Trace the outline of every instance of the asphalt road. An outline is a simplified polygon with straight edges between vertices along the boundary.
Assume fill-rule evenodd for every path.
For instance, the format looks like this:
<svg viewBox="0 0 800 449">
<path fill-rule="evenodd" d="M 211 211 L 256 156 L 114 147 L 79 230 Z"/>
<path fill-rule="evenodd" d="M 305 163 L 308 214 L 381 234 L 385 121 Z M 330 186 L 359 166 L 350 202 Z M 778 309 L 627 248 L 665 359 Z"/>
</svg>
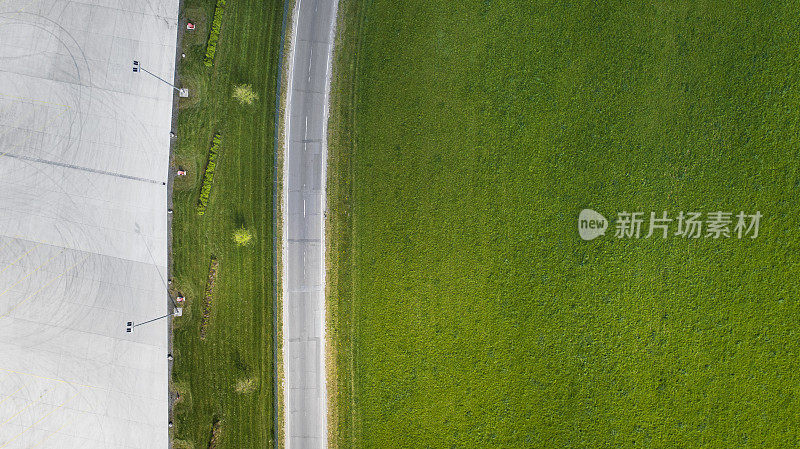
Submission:
<svg viewBox="0 0 800 449">
<path fill-rule="evenodd" d="M 293 13 L 293 31 L 289 44 L 288 88 L 285 127 L 285 152 L 283 203 L 283 345 L 284 349 L 286 442 L 287 449 L 327 447 L 327 401 L 325 371 L 325 302 L 324 223 L 326 166 L 327 153 L 326 140 L 330 69 L 337 4 L 336 0 L 298 0 Z"/>
</svg>

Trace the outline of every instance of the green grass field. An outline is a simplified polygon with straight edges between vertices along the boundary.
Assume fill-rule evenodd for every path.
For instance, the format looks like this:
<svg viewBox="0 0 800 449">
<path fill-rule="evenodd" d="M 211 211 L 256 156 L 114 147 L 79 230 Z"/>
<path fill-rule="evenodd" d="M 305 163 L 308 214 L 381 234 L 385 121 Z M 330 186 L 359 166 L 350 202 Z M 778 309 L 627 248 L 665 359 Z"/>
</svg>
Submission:
<svg viewBox="0 0 800 449">
<path fill-rule="evenodd" d="M 800 266 L 797 205 L 800 198 L 800 38 L 793 20 L 800 4 L 752 2 L 629 2 L 423 1 L 343 1 L 344 19 L 335 75 L 331 151 L 331 335 L 335 340 L 334 441 L 338 447 L 610 448 L 625 447 L 797 447 L 800 442 L 800 288 Z M 613 218 L 618 211 L 744 211 L 764 214 L 758 239 L 616 239 L 612 233 L 587 243 L 578 238 L 577 214 L 588 207 Z"/>
<path fill-rule="evenodd" d="M 174 320 L 175 362 L 172 382 L 182 396 L 175 408 L 175 448 L 208 449 L 214 420 L 221 419 L 219 448 L 273 448 L 272 365 L 272 194 L 275 91 L 283 1 L 232 0 L 227 2 L 213 68 L 207 68 L 202 62 L 215 2 L 210 0 L 186 0 L 182 16 L 198 23 L 198 29 L 185 34 L 182 47 L 186 55 L 179 68 L 183 84 L 191 89 L 192 98 L 180 102 L 177 147 L 172 166 L 188 169 L 186 179 L 176 179 L 174 190 L 173 267 L 174 286 L 186 295 L 188 305 L 183 316 Z M 208 153 L 215 131 L 223 135 L 209 203 L 204 216 L 198 216 L 196 208 Z M 203 311 L 203 296 L 212 255 L 220 261 L 206 339 L 200 340 L 200 322 Z M 260 98 L 248 107 L 232 99 L 233 85 L 250 83 Z M 243 226 L 255 236 L 251 245 L 237 248 L 233 239 L 234 230 Z"/>
</svg>

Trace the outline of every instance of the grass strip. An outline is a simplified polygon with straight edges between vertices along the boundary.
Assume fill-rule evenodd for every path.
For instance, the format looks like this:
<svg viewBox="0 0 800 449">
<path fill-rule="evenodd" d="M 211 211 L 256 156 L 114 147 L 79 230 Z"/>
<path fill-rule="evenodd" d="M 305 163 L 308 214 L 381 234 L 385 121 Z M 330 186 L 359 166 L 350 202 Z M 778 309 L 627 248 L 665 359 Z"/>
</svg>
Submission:
<svg viewBox="0 0 800 449">
<path fill-rule="evenodd" d="M 184 0 L 180 23 L 188 20 L 196 24 L 196 30 L 184 32 L 180 52 L 187 54 L 178 65 L 181 85 L 190 88 L 191 98 L 180 98 L 176 141 L 171 165 L 186 169 L 187 175 L 175 178 L 173 186 L 172 255 L 171 273 L 175 287 L 189 299 L 181 316 L 173 321 L 174 334 L 172 384 L 181 390 L 181 401 L 174 404 L 172 436 L 183 445 L 197 449 L 207 448 L 210 440 L 210 425 L 216 416 L 224 419 L 224 437 L 218 442 L 218 449 L 274 448 L 273 426 L 272 261 L 272 205 L 274 105 L 278 54 L 283 6 L 283 1 L 241 0 L 227 2 L 221 26 L 225 31 L 225 38 L 218 41 L 213 67 L 209 70 L 204 63 L 207 39 L 216 5 L 215 0 Z M 203 219 L 196 213 L 211 141 L 218 132 L 223 136 L 224 154 L 215 166 L 212 192 Z M 208 282 L 209 262 L 213 255 L 219 262 L 213 297 L 213 321 L 206 327 L 205 340 L 200 338 L 204 294 Z M 231 96 L 235 85 L 249 84 L 259 98 L 249 105 L 243 105 Z M 244 227 L 253 233 L 252 243 L 244 247 L 236 246 L 233 232 Z M 251 392 L 243 395 L 235 390 L 240 379 L 255 379 Z"/>
<path fill-rule="evenodd" d="M 326 254 L 327 272 L 326 276 L 327 328 L 326 336 L 329 422 L 329 446 L 334 449 L 338 447 L 360 447 L 358 435 L 358 419 L 356 412 L 354 352 L 355 337 L 353 282 L 356 271 L 354 263 L 355 249 L 353 245 L 353 161 L 356 148 L 355 134 L 357 57 L 361 44 L 361 27 L 366 10 L 364 2 L 348 0 L 340 2 L 331 86 L 328 161 L 328 196 L 329 210 L 326 220 Z"/>
</svg>

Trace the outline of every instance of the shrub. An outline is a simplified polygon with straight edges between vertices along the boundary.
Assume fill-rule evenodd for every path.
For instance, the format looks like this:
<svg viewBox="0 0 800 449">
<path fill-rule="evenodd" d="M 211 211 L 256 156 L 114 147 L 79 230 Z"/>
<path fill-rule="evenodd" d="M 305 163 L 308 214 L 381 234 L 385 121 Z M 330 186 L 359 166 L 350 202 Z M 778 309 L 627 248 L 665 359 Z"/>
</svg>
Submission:
<svg viewBox="0 0 800 449">
<path fill-rule="evenodd" d="M 205 340 L 207 329 L 210 319 L 213 300 L 213 291 L 216 280 L 219 263 L 217 259 L 212 256 L 209 271 L 206 287 L 204 295 L 203 312 L 201 320 L 200 336 L 201 340 Z"/>
<path fill-rule="evenodd" d="M 251 393 L 256 390 L 257 383 L 257 379 L 253 378 L 238 379 L 235 389 L 237 393 L 243 394 L 247 394 Z"/>
<path fill-rule="evenodd" d="M 221 29 L 222 19 L 226 2 L 226 0 L 217 0 L 210 33 L 207 44 L 206 53 L 204 59 L 204 64 L 208 67 L 212 66 Z"/>
<path fill-rule="evenodd" d="M 192 442 L 184 440 L 179 440 L 175 439 L 177 440 L 173 440 L 173 449 L 194 449 L 195 446 Z"/>
<path fill-rule="evenodd" d="M 217 132 L 212 141 L 212 145 L 209 154 L 204 175 L 197 208 L 198 215 L 204 215 L 208 204 L 211 189 L 213 185 L 214 175 L 221 143 L 221 135 Z"/>
<path fill-rule="evenodd" d="M 212 425 L 211 437 L 208 448 L 211 449 L 215 449 L 219 446 L 221 437 L 222 428 L 222 424 L 220 419 L 215 419 Z"/>
<path fill-rule="evenodd" d="M 234 86 L 233 94 L 233 98 L 237 100 L 242 104 L 250 105 L 258 99 L 258 95 L 253 89 L 251 85 L 247 84 L 242 84 Z"/>
<path fill-rule="evenodd" d="M 244 246 L 248 245 L 252 242 L 253 236 L 251 232 L 247 228 L 242 227 L 234 231 L 234 240 L 237 246 Z"/>
</svg>

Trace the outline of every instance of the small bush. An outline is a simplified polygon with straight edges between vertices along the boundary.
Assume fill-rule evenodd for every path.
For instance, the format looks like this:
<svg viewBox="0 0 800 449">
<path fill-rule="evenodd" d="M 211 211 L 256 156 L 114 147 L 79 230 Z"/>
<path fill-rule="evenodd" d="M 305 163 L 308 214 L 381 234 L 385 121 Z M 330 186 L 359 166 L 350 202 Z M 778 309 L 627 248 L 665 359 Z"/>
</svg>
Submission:
<svg viewBox="0 0 800 449">
<path fill-rule="evenodd" d="M 195 446 L 192 442 L 184 440 L 173 440 L 173 446 L 172 444 L 173 449 L 194 449 Z"/>
<path fill-rule="evenodd" d="M 253 89 L 251 85 L 247 84 L 243 84 L 234 86 L 233 94 L 233 98 L 240 102 L 241 104 L 250 105 L 254 103 L 258 99 L 258 95 Z"/>
<path fill-rule="evenodd" d="M 234 231 L 234 240 L 237 246 L 244 246 L 248 245 L 252 242 L 253 236 L 250 230 L 243 227 Z"/>
<path fill-rule="evenodd" d="M 218 260 L 212 256 L 209 271 L 203 303 L 203 313 L 200 325 L 200 336 L 201 340 L 205 340 L 208 325 L 210 321 L 211 313 L 213 302 L 213 296 L 214 286 L 216 281 L 219 264 Z"/>
<path fill-rule="evenodd" d="M 221 144 L 221 136 L 218 132 L 213 139 L 204 175 L 197 208 L 198 215 L 204 215 L 207 207 L 214 178 L 215 169 Z"/>
<path fill-rule="evenodd" d="M 215 419 L 212 425 L 211 437 L 208 448 L 211 449 L 216 449 L 220 444 L 221 435 L 222 431 L 222 423 L 220 419 Z"/>
<path fill-rule="evenodd" d="M 254 378 L 247 378 L 238 380 L 235 389 L 237 393 L 244 394 L 248 394 L 253 392 L 256 388 L 257 384 L 257 380 Z"/>
<path fill-rule="evenodd" d="M 218 42 L 221 29 L 222 19 L 226 3 L 226 0 L 217 0 L 213 18 L 212 25 L 207 44 L 206 53 L 204 59 L 204 64 L 208 67 L 212 67 L 216 51 L 216 47 Z"/>
</svg>

